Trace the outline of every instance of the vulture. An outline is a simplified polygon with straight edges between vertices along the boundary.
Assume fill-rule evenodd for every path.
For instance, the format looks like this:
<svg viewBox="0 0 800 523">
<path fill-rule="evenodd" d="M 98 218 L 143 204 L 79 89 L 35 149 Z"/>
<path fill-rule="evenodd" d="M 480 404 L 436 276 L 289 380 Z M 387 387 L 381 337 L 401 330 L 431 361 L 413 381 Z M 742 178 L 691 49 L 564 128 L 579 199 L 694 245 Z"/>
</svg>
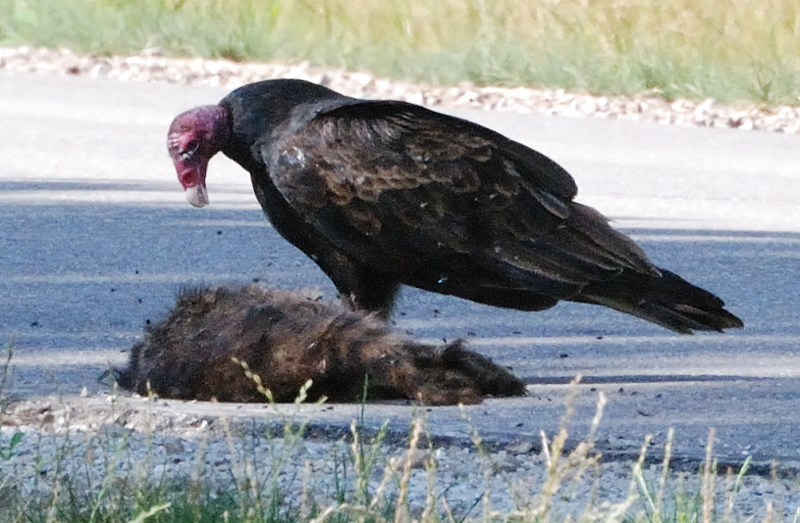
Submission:
<svg viewBox="0 0 800 523">
<path fill-rule="evenodd" d="M 386 320 L 365 311 L 354 311 L 337 303 L 324 301 L 310 291 L 283 291 L 250 285 L 243 287 L 218 286 L 184 289 L 178 296 L 174 307 L 163 320 L 146 326 L 144 340 L 133 346 L 127 368 L 110 371 L 120 386 L 144 395 L 151 391 L 163 398 L 210 400 L 229 402 L 267 402 L 266 396 L 242 367 L 243 361 L 277 402 L 291 402 L 308 379 L 313 381 L 307 395 L 312 400 L 324 396 L 333 401 L 361 401 L 366 393 L 367 399 L 402 399 L 419 400 L 430 405 L 472 404 L 481 402 L 485 396 L 520 396 L 525 394 L 525 384 L 505 369 L 464 347 L 460 340 L 439 347 L 417 343 L 392 332 Z"/>
<path fill-rule="evenodd" d="M 175 117 L 167 137 L 168 150 L 189 203 L 198 207 L 208 204 L 205 176 L 209 159 L 220 150 L 249 172 L 256 197 L 275 230 L 318 264 L 353 308 L 389 315 L 401 284 L 490 305 L 526 311 L 548 310 L 561 300 L 600 305 L 630 314 L 681 333 L 743 327 L 742 321 L 724 308 L 724 301 L 667 270 L 655 266 L 630 238 L 612 228 L 598 211 L 574 201 L 577 191 L 575 181 L 562 167 L 544 155 L 483 126 L 401 101 L 355 99 L 305 80 L 280 79 L 251 83 L 233 91 L 216 105 L 196 107 Z"/>
</svg>

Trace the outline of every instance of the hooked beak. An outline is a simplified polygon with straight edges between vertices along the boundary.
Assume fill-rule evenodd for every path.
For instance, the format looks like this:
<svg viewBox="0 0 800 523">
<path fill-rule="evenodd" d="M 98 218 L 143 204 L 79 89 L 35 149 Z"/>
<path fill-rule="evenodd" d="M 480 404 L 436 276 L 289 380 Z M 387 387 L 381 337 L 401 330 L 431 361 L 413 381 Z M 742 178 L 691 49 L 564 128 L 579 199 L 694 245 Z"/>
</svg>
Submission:
<svg viewBox="0 0 800 523">
<path fill-rule="evenodd" d="M 205 181 L 207 163 L 205 162 L 195 165 L 188 166 L 179 161 L 174 161 L 179 181 L 184 188 L 187 201 L 194 207 L 203 207 L 209 204 L 208 194 Z"/>
</svg>

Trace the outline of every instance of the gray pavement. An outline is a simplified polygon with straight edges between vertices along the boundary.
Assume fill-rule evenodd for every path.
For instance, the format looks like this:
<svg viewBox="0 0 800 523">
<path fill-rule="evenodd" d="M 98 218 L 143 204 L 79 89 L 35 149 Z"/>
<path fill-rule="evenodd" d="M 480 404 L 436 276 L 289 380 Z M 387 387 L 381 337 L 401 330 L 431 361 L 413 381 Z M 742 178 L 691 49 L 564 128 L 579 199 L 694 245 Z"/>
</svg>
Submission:
<svg viewBox="0 0 800 523">
<path fill-rule="evenodd" d="M 583 374 L 570 431 L 577 438 L 586 432 L 600 390 L 610 399 L 599 433 L 599 444 L 608 454 L 634 455 L 647 432 L 662 444 L 668 427 L 675 427 L 677 454 L 691 460 L 702 459 L 708 427 L 716 427 L 718 456 L 734 462 L 750 454 L 761 464 L 774 458 L 787 465 L 800 462 L 800 153 L 800 136 L 502 113 L 455 111 L 532 146 L 563 164 L 579 182 L 579 201 L 597 207 L 637 240 L 657 263 L 720 295 L 747 324 L 741 332 L 680 336 L 613 311 L 568 303 L 536 315 L 502 310 L 409 289 L 403 293 L 394 318 L 399 329 L 424 339 L 466 337 L 474 348 L 509 366 L 530 384 L 528 398 L 492 401 L 467 409 L 482 436 L 500 441 L 530 438 L 538 443 L 540 430 L 555 433 L 572 377 Z M 267 225 L 251 191 L 247 174 L 226 158 L 215 158 L 209 170 L 210 207 L 195 210 L 186 203 L 164 149 L 165 131 L 174 114 L 196 105 L 215 103 L 227 93 L 223 89 L 151 84 L 129 84 L 79 78 L 0 72 L 0 344 L 14 343 L 16 376 L 11 392 L 22 397 L 104 390 L 96 377 L 111 364 L 123 364 L 127 349 L 140 337 L 145 321 L 164 314 L 180 286 L 202 283 L 245 282 L 255 279 L 283 288 L 315 286 L 333 295 L 334 289 L 318 269 Z M 435 434 L 463 438 L 468 432 L 457 408 L 435 408 L 428 413 Z M 402 430 L 415 409 L 401 404 L 368 405 L 366 418 L 375 425 L 387 417 Z M 263 414 L 263 408 L 171 403 L 164 409 Z M 359 407 L 338 405 L 315 415 L 320 422 L 348 423 Z"/>
</svg>

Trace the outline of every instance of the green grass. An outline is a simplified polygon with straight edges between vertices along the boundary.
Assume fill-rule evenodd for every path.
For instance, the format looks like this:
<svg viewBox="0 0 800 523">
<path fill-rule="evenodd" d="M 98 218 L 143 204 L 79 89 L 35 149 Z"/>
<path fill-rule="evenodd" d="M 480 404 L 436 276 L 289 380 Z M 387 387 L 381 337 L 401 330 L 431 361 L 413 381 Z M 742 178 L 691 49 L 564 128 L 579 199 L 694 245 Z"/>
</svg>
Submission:
<svg viewBox="0 0 800 523">
<path fill-rule="evenodd" d="M 658 93 L 666 97 L 715 98 L 725 103 L 747 102 L 800 105 L 800 0 L 509 0 L 194 0 L 0 0 L 0 45 L 31 44 L 52 47 L 66 46 L 80 52 L 125 54 L 156 46 L 173 56 L 223 57 L 238 60 L 309 60 L 315 64 L 370 71 L 382 76 L 447 84 L 469 81 L 479 85 L 559 87 L 608 94 Z"/>
<path fill-rule="evenodd" d="M 168 474 L 169 454 L 158 457 L 154 415 L 151 407 L 146 408 L 144 435 L 121 429 L 76 432 L 50 436 L 32 431 L 19 437 L 20 431 L 0 433 L 2 460 L 17 459 L 15 469 L 0 468 L 0 520 L 4 523 L 503 523 L 749 523 L 754 517 L 737 512 L 736 501 L 749 467 L 749 459 L 722 477 L 713 455 L 714 429 L 709 432 L 705 458 L 693 483 L 670 469 L 674 432 L 668 431 L 660 471 L 645 470 L 645 457 L 651 443 L 650 435 L 644 440 L 638 460 L 631 463 L 627 491 L 604 497 L 601 454 L 595 450 L 595 440 L 606 403 L 605 394 L 599 393 L 596 413 L 583 440 L 568 452 L 568 427 L 579 390 L 575 379 L 558 432 L 550 440 L 542 433 L 545 478 L 539 484 L 524 482 L 522 487 L 493 468 L 486 445 L 474 428 L 470 435 L 474 449 L 474 467 L 487 479 L 500 474 L 517 507 L 507 512 L 493 509 L 489 489 L 469 494 L 474 501 L 465 508 L 452 510 L 447 486 L 437 482 L 437 464 L 432 451 L 424 462 L 427 489 L 424 504 L 408 500 L 417 449 L 435 450 L 423 408 L 410 424 L 407 449 L 399 456 L 385 455 L 388 421 L 375 432 L 363 428 L 366 404 L 362 404 L 361 415 L 351 423 L 349 436 L 339 439 L 326 459 L 333 461 L 332 471 L 314 471 L 307 456 L 302 472 L 288 466 L 291 460 L 302 456 L 310 422 L 304 409 L 302 422 L 298 421 L 299 408 L 272 404 L 282 415 L 282 422 L 232 427 L 226 418 L 219 419 L 228 445 L 227 480 L 220 480 L 220 470 L 206 460 L 207 440 L 203 440 L 192 455 L 192 473 L 175 477 Z M 8 383 L 13 346 L 9 343 L 5 360 L 0 366 L 0 400 Z M 37 454 L 15 456 L 21 437 L 39 441 Z M 787 520 L 780 507 L 766 503 L 764 523 Z M 319 480 L 324 473 L 333 474 L 333 492 L 329 481 L 321 492 Z M 122 409 L 115 392 L 108 407 L 113 415 Z M 266 397 L 270 396 L 257 376 L 244 369 Z M 311 381 L 302 388 L 294 405 L 304 403 Z M 579 494 L 577 485 L 588 482 L 593 485 L 589 494 Z M 44 451 L 46 441 L 55 442 L 56 452 Z M 7 405 L 0 401 L 0 426 Z M 461 410 L 465 421 L 473 426 L 466 410 Z M 145 456 L 131 449 L 144 445 Z M 791 520 L 798 523 L 800 507 Z M 157 400 L 149 397 L 149 407 Z"/>
<path fill-rule="evenodd" d="M 601 420 L 605 399 L 601 393 L 597 412 L 587 436 L 569 453 L 565 447 L 573 402 L 578 390 L 575 386 L 558 433 L 549 441 L 543 436 L 546 477 L 541 484 L 525 484 L 531 496 L 518 501 L 517 508 L 507 512 L 493 510 L 488 492 L 474 492 L 474 503 L 466 509 L 450 509 L 448 487 L 437 486 L 437 464 L 430 458 L 424 463 L 427 479 L 427 497 L 422 505 L 411 506 L 408 496 L 415 451 L 426 442 L 427 425 L 423 416 L 414 419 L 409 430 L 408 447 L 402 456 L 386 457 L 381 450 L 387 435 L 386 425 L 369 435 L 355 419 L 348 437 L 342 438 L 332 452 L 334 489 L 320 498 L 316 480 L 321 475 L 307 463 L 302 473 L 287 471 L 288 460 L 301 454 L 308 423 L 297 423 L 292 406 L 280 406 L 284 413 L 282 425 L 240 432 L 221 419 L 229 445 L 228 466 L 230 477 L 226 484 L 208 482 L 211 475 L 201 443 L 189 478 L 168 478 L 156 455 L 153 430 L 146 433 L 147 458 L 132 457 L 133 435 L 123 431 L 76 433 L 61 436 L 56 454 L 48 457 L 43 453 L 30 457 L 10 475 L 0 475 L 0 522 L 9 523 L 308 523 L 544 523 L 556 521 L 590 523 L 734 523 L 752 521 L 733 508 L 749 463 L 745 462 L 737 474 L 729 473 L 721 489 L 713 456 L 714 431 L 710 432 L 706 460 L 699 470 L 699 481 L 690 486 L 669 469 L 673 432 L 667 437 L 661 474 L 645 473 L 645 453 L 651 441 L 645 440 L 639 459 L 631 464 L 628 490 L 610 500 L 597 493 L 602 492 L 601 458 L 594 448 L 595 434 Z M 475 469 L 488 477 L 497 473 L 488 463 L 484 441 L 473 431 Z M 573 498 L 576 484 L 587 480 L 595 485 L 588 497 Z M 563 502 L 578 499 L 586 504 L 582 508 L 566 516 Z M 779 509 L 767 506 L 768 521 L 784 519 Z M 509 482 L 507 487 L 512 493 L 520 487 Z M 7 444 L 0 435 L 0 447 Z M 113 401 L 109 409 L 119 408 Z"/>
</svg>

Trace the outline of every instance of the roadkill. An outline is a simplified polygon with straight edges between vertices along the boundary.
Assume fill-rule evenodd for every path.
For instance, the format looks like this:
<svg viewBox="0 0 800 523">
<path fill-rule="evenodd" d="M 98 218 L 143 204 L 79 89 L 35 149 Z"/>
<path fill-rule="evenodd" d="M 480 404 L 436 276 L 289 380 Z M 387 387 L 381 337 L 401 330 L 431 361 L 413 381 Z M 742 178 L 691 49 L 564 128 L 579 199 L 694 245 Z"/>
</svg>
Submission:
<svg viewBox="0 0 800 523">
<path fill-rule="evenodd" d="M 266 398 L 235 360 L 244 361 L 278 402 L 293 401 L 302 385 L 312 379 L 309 400 L 325 396 L 332 402 L 361 401 L 366 381 L 368 399 L 410 398 L 431 405 L 479 403 L 486 396 L 519 396 L 525 394 L 525 384 L 508 371 L 480 355 L 465 348 L 460 340 L 440 346 L 419 344 L 392 331 L 386 321 L 372 314 L 354 311 L 305 291 L 289 292 L 252 285 L 243 287 L 215 287 L 184 290 L 178 295 L 175 306 L 162 321 L 146 327 L 144 340 L 133 346 L 128 367 L 114 372 L 121 387 L 146 395 L 148 381 L 152 391 L 162 398 L 212 400 L 231 402 L 265 402 Z"/>
</svg>

